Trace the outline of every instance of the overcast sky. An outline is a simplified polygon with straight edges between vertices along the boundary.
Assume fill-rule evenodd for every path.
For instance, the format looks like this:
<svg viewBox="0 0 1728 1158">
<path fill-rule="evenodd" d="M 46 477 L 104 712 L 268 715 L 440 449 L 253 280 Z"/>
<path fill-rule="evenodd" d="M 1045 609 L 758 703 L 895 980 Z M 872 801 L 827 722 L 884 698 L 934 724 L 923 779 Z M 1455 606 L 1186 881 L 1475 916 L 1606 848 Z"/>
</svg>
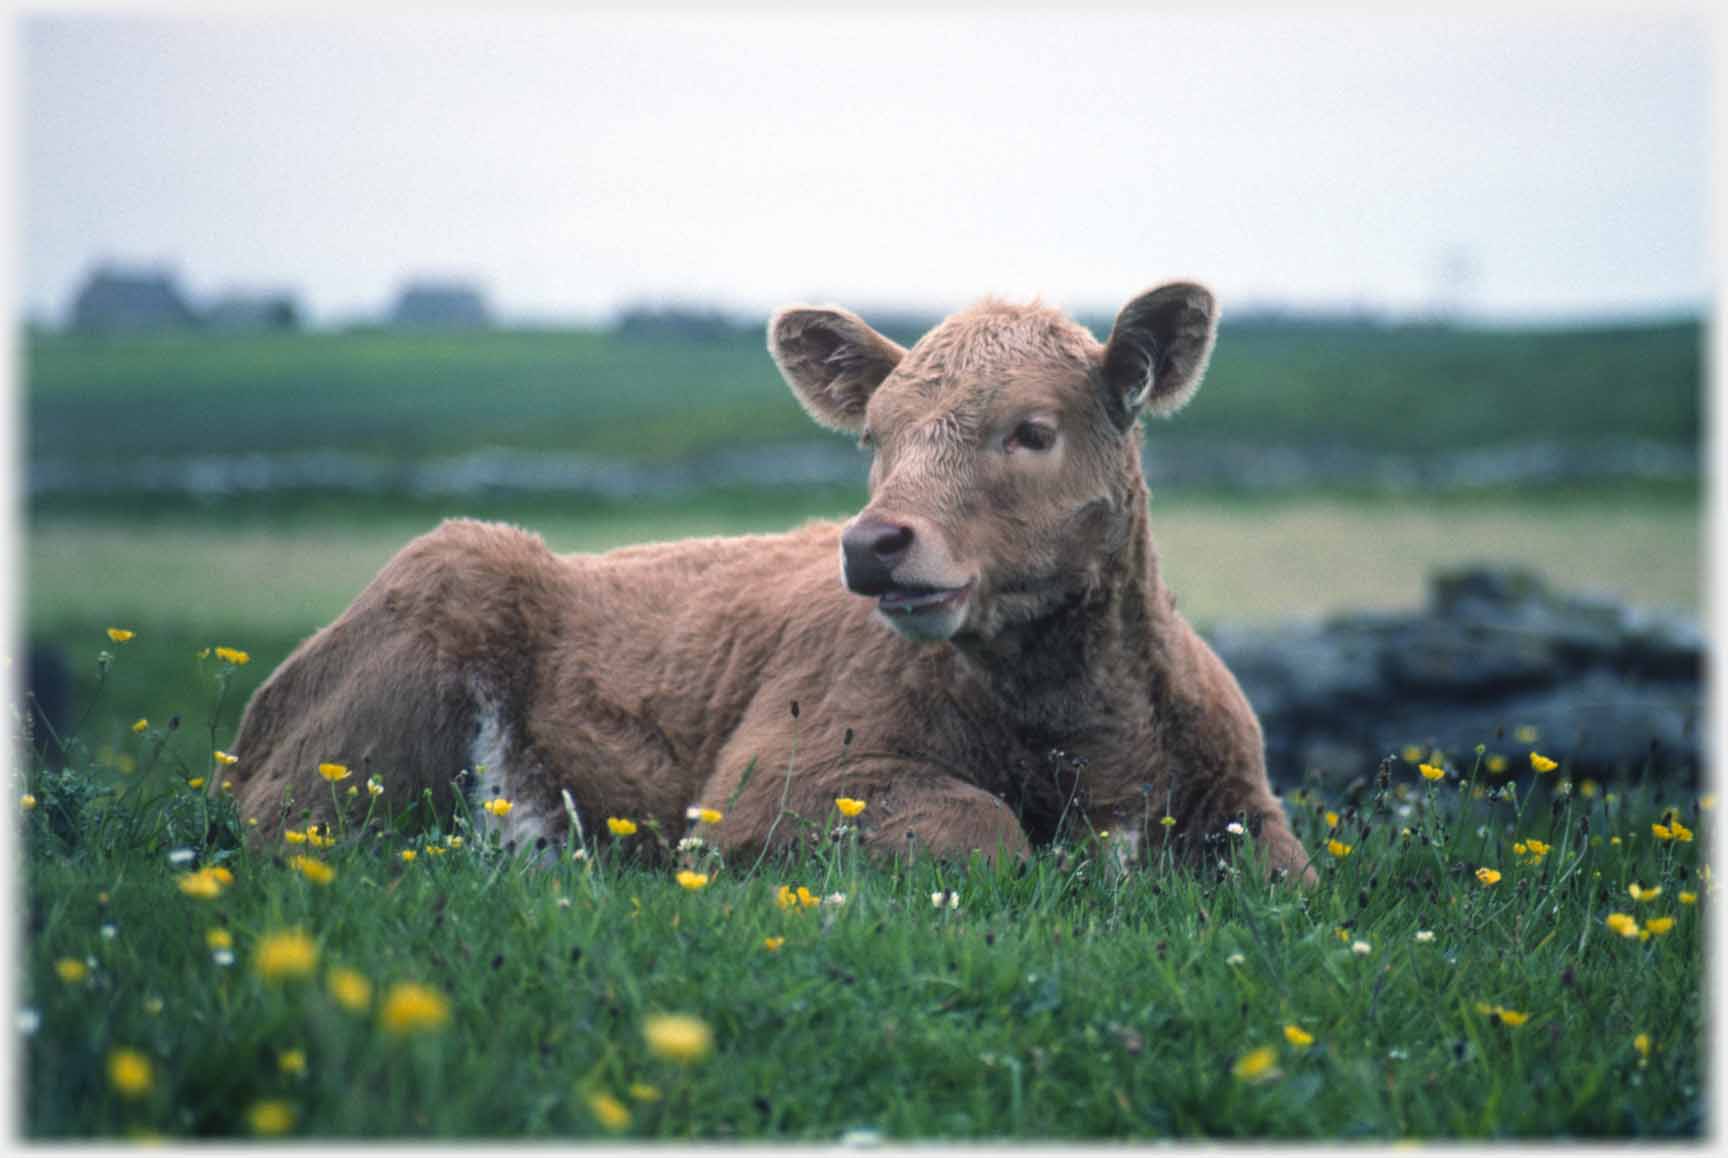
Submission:
<svg viewBox="0 0 1728 1158">
<path fill-rule="evenodd" d="M 482 281 L 502 311 L 542 317 L 594 317 L 643 297 L 712 301 L 751 311 L 798 299 L 952 308 L 987 292 L 1044 298 L 1072 309 L 1109 309 L 1167 276 L 1198 276 L 1233 301 L 1422 310 L 1451 293 L 1479 314 L 1552 317 L 1701 308 L 1708 302 L 1709 32 L 1699 17 L 1531 13 L 1496 18 L 1479 9 L 1432 19 L 1367 14 L 821 15 L 570 15 L 209 18 L 50 14 L 21 23 L 24 309 L 57 321 L 92 262 L 170 263 L 197 296 L 232 288 L 294 288 L 320 321 L 379 310 L 406 275 L 454 274 Z"/>
</svg>

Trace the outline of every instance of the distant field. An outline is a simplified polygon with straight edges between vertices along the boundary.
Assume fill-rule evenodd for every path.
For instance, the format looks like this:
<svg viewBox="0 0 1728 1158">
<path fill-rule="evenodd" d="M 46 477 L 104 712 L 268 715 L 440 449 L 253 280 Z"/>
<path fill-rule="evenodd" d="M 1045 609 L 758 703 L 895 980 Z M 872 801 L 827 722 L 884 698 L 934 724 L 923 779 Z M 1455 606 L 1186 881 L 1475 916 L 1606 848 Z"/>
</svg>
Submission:
<svg viewBox="0 0 1728 1158">
<path fill-rule="evenodd" d="M 102 340 L 36 335 L 24 344 L 28 453 L 50 459 L 338 450 L 406 461 L 482 447 L 599 452 L 654 460 L 740 443 L 811 437 L 815 429 L 792 400 L 755 332 L 705 344 L 631 341 L 598 331 L 423 335 L 388 333 L 173 337 Z M 1412 328 L 1230 326 L 1227 318 L 1206 385 L 1168 429 L 1187 438 L 1427 452 L 1544 438 L 1582 446 L 1601 439 L 1639 437 L 1672 444 L 1696 444 L 1701 430 L 1701 331 L 1696 324 L 1546 331 L 1461 331 Z"/>
</svg>

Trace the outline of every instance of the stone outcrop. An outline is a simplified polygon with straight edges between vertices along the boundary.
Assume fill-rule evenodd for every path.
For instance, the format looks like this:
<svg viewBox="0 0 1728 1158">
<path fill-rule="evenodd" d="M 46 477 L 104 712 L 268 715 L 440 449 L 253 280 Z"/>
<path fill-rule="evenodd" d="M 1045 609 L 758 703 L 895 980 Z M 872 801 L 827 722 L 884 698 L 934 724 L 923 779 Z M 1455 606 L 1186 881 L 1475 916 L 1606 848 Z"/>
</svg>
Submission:
<svg viewBox="0 0 1728 1158">
<path fill-rule="evenodd" d="M 1476 567 L 1434 575 L 1425 609 L 1415 613 L 1349 613 L 1318 623 L 1263 629 L 1218 628 L 1205 634 L 1241 682 L 1264 723 L 1272 778 L 1282 789 L 1313 781 L 1335 786 L 1371 774 L 1380 759 L 1412 745 L 1441 749 L 1462 772 L 1474 764 L 1477 744 L 1509 760 L 1509 773 L 1528 773 L 1531 749 L 1562 762 L 1561 776 L 1607 780 L 1641 776 L 1690 783 L 1703 778 L 1705 641 L 1697 625 L 1678 617 L 1627 607 L 1609 600 L 1556 592 L 1530 572 Z M 1519 730 L 1531 728 L 1538 739 L 1520 741 Z"/>
</svg>

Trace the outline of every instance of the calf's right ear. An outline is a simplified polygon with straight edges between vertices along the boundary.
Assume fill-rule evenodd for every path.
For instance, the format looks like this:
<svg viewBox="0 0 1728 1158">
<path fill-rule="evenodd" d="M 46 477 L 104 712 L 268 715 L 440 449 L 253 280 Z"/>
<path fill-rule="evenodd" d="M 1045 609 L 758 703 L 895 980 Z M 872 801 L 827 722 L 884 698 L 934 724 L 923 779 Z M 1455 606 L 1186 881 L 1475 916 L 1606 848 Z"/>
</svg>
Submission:
<svg viewBox="0 0 1728 1158">
<path fill-rule="evenodd" d="M 782 374 L 807 412 L 822 426 L 857 434 L 862 428 L 868 398 L 906 354 L 905 349 L 878 333 L 856 315 L 841 308 L 796 306 L 777 311 L 768 323 L 768 348 Z"/>
</svg>

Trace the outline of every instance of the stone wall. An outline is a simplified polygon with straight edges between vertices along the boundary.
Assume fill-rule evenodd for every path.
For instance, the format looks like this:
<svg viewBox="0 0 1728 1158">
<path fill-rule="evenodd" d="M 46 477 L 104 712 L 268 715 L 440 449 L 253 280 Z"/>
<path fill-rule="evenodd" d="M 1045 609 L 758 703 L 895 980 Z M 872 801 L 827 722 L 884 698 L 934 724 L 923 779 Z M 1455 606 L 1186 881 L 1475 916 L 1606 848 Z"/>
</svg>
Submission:
<svg viewBox="0 0 1728 1158">
<path fill-rule="evenodd" d="M 1412 745 L 1443 750 L 1461 770 L 1469 770 L 1478 744 L 1510 759 L 1510 771 L 1528 773 L 1531 749 L 1563 762 L 1562 776 L 1611 780 L 1643 774 L 1690 783 L 1703 778 L 1705 641 L 1696 623 L 1551 589 L 1535 574 L 1517 570 L 1470 568 L 1433 576 L 1425 609 L 1413 614 L 1347 614 L 1319 623 L 1256 630 L 1220 627 L 1207 635 L 1240 682 L 1263 720 L 1272 779 L 1284 789 L 1308 780 L 1336 786 L 1370 775 L 1380 759 Z M 1520 743 L 1519 728 L 1534 728 L 1539 739 Z"/>
</svg>

